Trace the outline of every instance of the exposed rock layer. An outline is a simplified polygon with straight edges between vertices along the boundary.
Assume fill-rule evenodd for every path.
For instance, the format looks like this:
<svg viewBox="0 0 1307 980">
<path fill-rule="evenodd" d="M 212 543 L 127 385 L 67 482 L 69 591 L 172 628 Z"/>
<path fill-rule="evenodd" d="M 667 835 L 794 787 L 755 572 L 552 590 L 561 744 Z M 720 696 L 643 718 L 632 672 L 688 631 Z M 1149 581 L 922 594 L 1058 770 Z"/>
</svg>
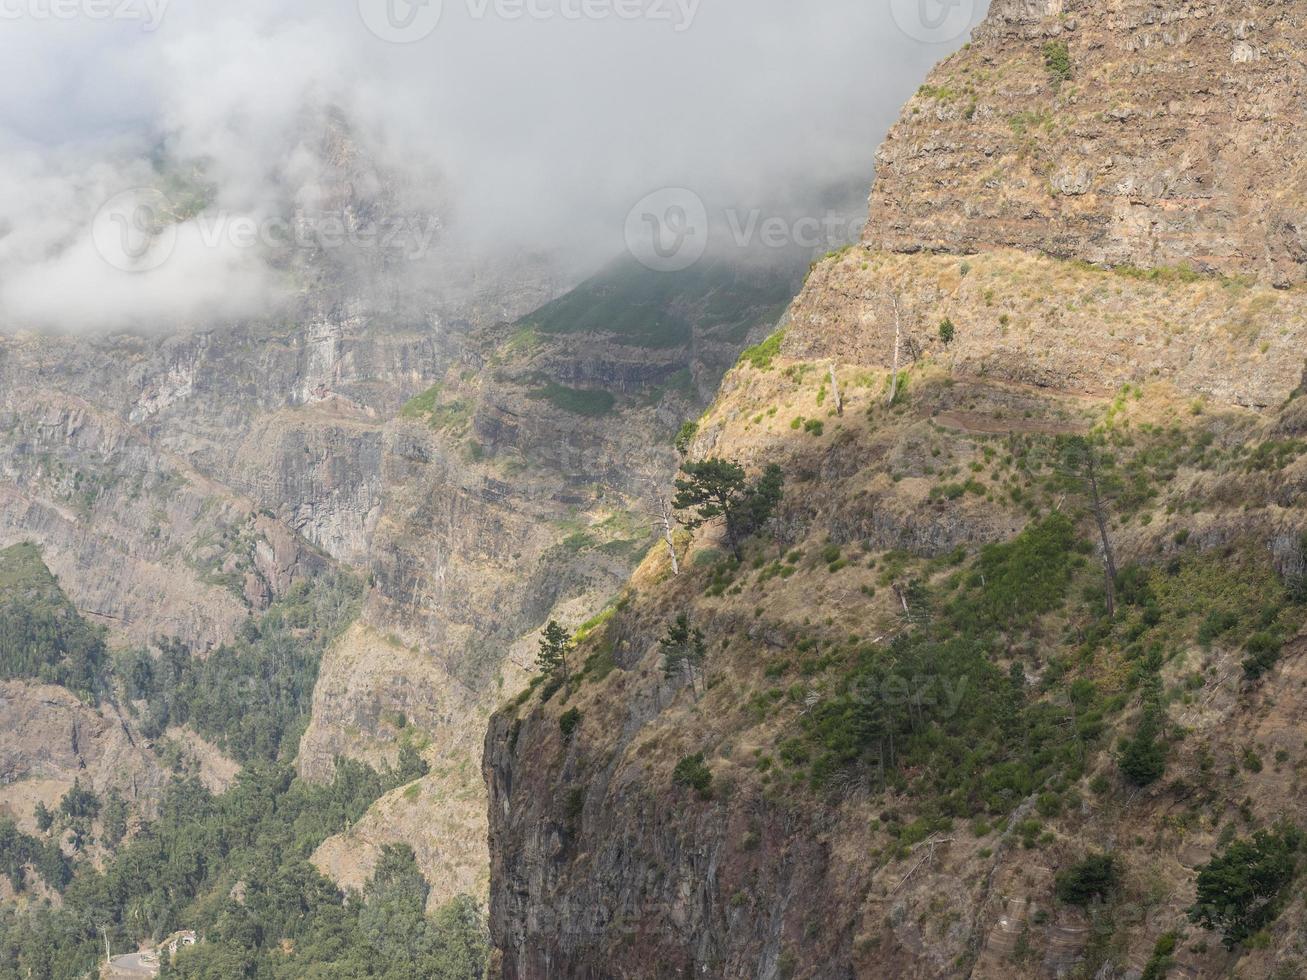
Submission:
<svg viewBox="0 0 1307 980">
<path fill-rule="evenodd" d="M 1301 6 L 1292 2 L 1200 0 L 1160 4 L 1145 0 L 996 0 L 972 43 L 933 71 L 879 151 L 866 243 L 895 251 L 940 250 L 967 253 L 1002 247 L 1030 248 L 1063 258 L 1145 267 L 1181 265 L 1284 284 L 1307 279 L 1307 169 L 1301 137 L 1307 76 L 1300 54 L 1307 41 L 1307 23 Z"/>
</svg>

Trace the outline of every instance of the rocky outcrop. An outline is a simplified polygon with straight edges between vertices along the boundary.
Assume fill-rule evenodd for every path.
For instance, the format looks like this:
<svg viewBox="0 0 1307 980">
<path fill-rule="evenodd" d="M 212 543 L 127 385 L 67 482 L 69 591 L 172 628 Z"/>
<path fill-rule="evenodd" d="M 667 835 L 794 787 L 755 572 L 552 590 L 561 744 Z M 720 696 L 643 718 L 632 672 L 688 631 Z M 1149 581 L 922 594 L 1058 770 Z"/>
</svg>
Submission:
<svg viewBox="0 0 1307 980">
<path fill-rule="evenodd" d="M 133 735 L 126 719 L 111 705 L 90 706 L 61 687 L 8 681 L 0 683 L 0 782 L 0 809 L 7 809 L 28 831 L 32 830 L 32 812 L 38 800 L 52 808 L 76 780 L 100 795 L 115 788 L 145 816 L 152 815 L 167 776 L 149 749 Z"/>
<path fill-rule="evenodd" d="M 576 663 L 611 663 L 570 695 L 506 705 L 493 717 L 486 742 L 485 773 L 490 793 L 491 925 L 505 978 L 709 975 L 727 977 L 1072 977 L 1094 952 L 1095 921 L 1055 902 L 1055 873 L 1085 851 L 1110 847 L 1133 872 L 1159 881 L 1148 918 L 1114 925 L 1115 963 L 1141 970 L 1159 933 L 1183 925 L 1195 870 L 1216 846 L 1216 819 L 1173 836 L 1168 822 L 1206 754 L 1235 766 L 1248 744 L 1281 760 L 1279 786 L 1268 776 L 1248 798 L 1255 823 L 1302 811 L 1283 775 L 1300 762 L 1301 746 L 1285 747 L 1299 709 L 1293 664 L 1286 664 L 1250 704 L 1235 648 L 1204 654 L 1191 644 L 1175 659 L 1174 682 L 1204 665 L 1202 692 L 1174 716 L 1189 734 L 1168 768 L 1176 781 L 1139 794 L 1104 795 L 1051 819 L 1032 794 L 995 829 L 963 819 L 902 849 L 884 827 L 918 812 L 911 792 L 870 790 L 857 776 L 813 789 L 802 772 L 802 717 L 832 693 L 815 653 L 861 637 L 884 643 L 905 629 L 895 570 L 904 560 L 948 567 L 951 555 L 1013 538 L 1030 519 L 1020 495 L 992 490 L 990 468 L 1003 452 L 1098 426 L 1114 412 L 1127 412 L 1140 432 L 1182 431 L 1231 446 L 1256 443 L 1283 426 L 1295 403 L 1264 412 L 1206 398 L 1195 415 L 1195 390 L 1157 379 L 1138 383 L 1139 396 L 1054 388 L 1077 361 L 1069 356 L 1039 386 L 966 371 L 994 354 L 976 339 L 966 352 L 923 351 L 910 371 L 905 405 L 884 407 L 889 364 L 872 353 L 846 363 L 853 333 L 818 332 L 795 317 L 776 365 L 731 373 L 691 452 L 783 466 L 788 493 L 774 533 L 721 588 L 702 566 L 720 558 L 717 532 L 699 533 L 679 578 L 655 550 L 632 579 L 614 617 L 576 653 Z M 1275 488 L 1239 465 L 1219 476 L 1181 463 L 1146 520 L 1114 529 L 1120 561 L 1178 561 L 1182 554 L 1284 549 L 1284 569 L 1298 560 L 1307 517 L 1277 502 Z M 705 630 L 711 680 L 700 698 L 664 675 L 659 639 L 679 612 Z M 815 316 L 834 282 L 862 275 L 857 255 L 818 268 L 795 310 Z M 1190 944 L 1176 956 L 1193 977 L 1216 978 L 1233 962 Z M 712 793 L 702 799 L 676 778 L 677 764 L 701 751 L 712 774 Z M 1087 801 L 1090 773 L 1117 778 L 1110 752 L 1093 757 L 1076 791 Z M 1238 781 L 1211 805 L 1230 810 L 1252 790 L 1252 778 Z M 1028 818 L 1050 833 L 1038 849 L 1016 835 Z M 833 360 L 844 400 L 843 417 L 831 409 L 828 366 Z M 1299 919 L 1294 911 L 1276 934 L 1281 954 Z M 573 735 L 563 734 L 564 711 L 581 719 Z M 791 422 L 814 418 L 825 424 L 817 434 Z M 1144 885 L 1131 878 L 1129 908 Z"/>
<path fill-rule="evenodd" d="M 786 347 L 800 357 L 835 356 L 850 363 L 890 363 L 895 340 L 895 301 L 902 343 L 909 359 L 930 355 L 962 374 L 1057 391 L 1107 395 L 1126 385 L 1165 381 L 1194 396 L 1256 408 L 1279 407 L 1302 385 L 1307 331 L 1307 296 L 1262 285 L 1235 286 L 1213 279 L 1150 277 L 1062 262 L 1041 255 L 1012 250 L 991 251 L 968 257 L 878 253 L 859 248 L 817 268 L 792 309 Z M 946 319 L 955 329 L 947 344 L 938 328 Z"/>
<path fill-rule="evenodd" d="M 321 556 L 284 526 L 258 513 L 253 504 L 155 445 L 140 429 L 78 396 L 20 387 L 7 391 L 0 401 L 0 419 L 9 434 L 0 447 L 0 546 L 31 539 L 42 545 L 48 562 L 81 612 L 122 638 L 143 644 L 159 636 L 177 636 L 203 650 L 223 640 L 252 609 L 260 609 L 301 579 L 324 568 Z"/>
<path fill-rule="evenodd" d="M 1307 74 L 1298 55 L 1307 39 L 1303 12 L 1292 3 L 1194 0 L 1173 4 L 1134 0 L 1105 4 L 1088 0 L 997 0 L 972 42 L 932 72 L 880 149 L 865 241 L 879 249 L 969 253 L 1013 246 L 1098 263 L 1144 267 L 1180 265 L 1282 285 L 1307 279 L 1307 182 L 1300 131 Z"/>
</svg>

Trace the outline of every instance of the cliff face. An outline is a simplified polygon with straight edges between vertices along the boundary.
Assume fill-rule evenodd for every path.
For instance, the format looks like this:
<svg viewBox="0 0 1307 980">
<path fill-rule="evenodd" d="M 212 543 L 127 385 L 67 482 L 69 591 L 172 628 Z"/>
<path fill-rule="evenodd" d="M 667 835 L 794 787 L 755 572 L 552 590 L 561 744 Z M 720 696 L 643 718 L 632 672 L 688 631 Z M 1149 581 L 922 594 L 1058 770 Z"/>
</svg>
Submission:
<svg viewBox="0 0 1307 980">
<path fill-rule="evenodd" d="M 682 536 L 687 568 L 677 577 L 660 551 L 649 553 L 611 614 L 574 651 L 575 690 L 535 687 L 492 718 L 483 762 L 490 796 L 492 932 L 503 977 L 1138 977 L 1173 932 L 1172 976 L 1298 976 L 1304 907 L 1291 896 L 1257 944 L 1225 951 L 1218 936 L 1188 923 L 1197 870 L 1232 839 L 1284 819 L 1303 825 L 1302 673 L 1307 469 L 1303 391 L 1307 326 L 1299 288 L 1299 219 L 1297 9 L 1289 4 L 1094 4 L 996 3 L 972 46 L 945 62 L 912 101 L 882 150 L 865 243 L 816 266 L 773 349 L 754 352 L 727 376 L 688 454 L 783 467 L 787 489 L 778 514 L 733 563 L 715 525 Z M 1109 495 L 1108 536 L 1128 586 L 1114 619 L 1105 615 L 1100 538 L 1063 455 L 1073 435 L 1101 440 L 1119 484 Z M 1084 906 L 1059 899 L 1055 885 L 1080 859 L 1108 851 L 1121 874 L 1104 902 Z M 699 691 L 664 670 L 663 641 L 678 614 L 703 633 L 708 661 Z M 1124 772 L 1122 748 L 1163 711 L 1165 774 L 1137 785 Z M 1264 675 L 1246 658 L 1265 628 L 1281 653 Z M 890 398 L 896 346 L 901 388 Z"/>
<path fill-rule="evenodd" d="M 81 613 L 108 628 L 116 645 L 146 648 L 159 637 L 179 637 L 201 656 L 297 583 L 339 562 L 364 571 L 372 583 L 363 615 L 325 657 L 297 763 L 307 779 L 329 779 L 337 756 L 392 763 L 405 742 L 419 749 L 433 766 L 428 778 L 379 802 L 353 833 L 328 841 L 314 859 L 343 886 L 362 886 L 383 843 L 409 842 L 432 883 L 432 907 L 459 893 L 485 894 L 488 862 L 480 755 L 486 719 L 504 693 L 519 690 L 533 656 L 528 638 L 550 615 L 573 616 L 602 604 L 619 589 L 647 544 L 646 490 L 670 475 L 675 427 L 700 410 L 752 330 L 769 328 L 795 283 L 793 266 L 756 273 L 725 270 L 654 304 L 674 306 L 676 332 L 646 336 L 625 317 L 621 330 L 607 328 L 648 273 L 622 265 L 597 277 L 588 288 L 616 296 L 611 310 L 579 323 L 565 303 L 540 329 L 521 319 L 567 291 L 542 262 L 527 258 L 488 269 L 454 261 L 421 292 L 399 288 L 368 256 L 294 255 L 287 272 L 303 285 L 303 297 L 284 317 L 169 336 L 0 336 L 0 546 L 33 540 Z M 15 762 L 0 801 L 28 820 L 39 772 Z M 327 147 L 342 172 L 340 184 L 385 185 L 351 178 L 363 164 L 334 138 Z M 360 200 L 337 188 L 329 205 L 349 209 L 394 208 L 397 192 Z M 15 697 L 0 701 L 0 720 L 17 734 L 33 709 Z M 205 747 L 185 731 L 178 736 L 201 756 Z M 16 752 L 42 749 L 18 733 Z M 130 783 L 129 766 L 115 767 L 122 784 Z"/>
<path fill-rule="evenodd" d="M 410 842 L 432 883 L 432 908 L 459 893 L 483 894 L 487 887 L 486 812 L 479 760 L 487 718 L 503 697 L 522 689 L 534 659 L 534 634 L 551 615 L 579 622 L 614 596 L 650 543 L 651 489 L 665 482 L 674 465 L 670 443 L 677 426 L 702 405 L 696 378 L 712 389 L 751 329 L 774 322 L 776 288 L 786 289 L 786 270 L 744 273 L 721 268 L 709 286 L 690 284 L 680 298 L 716 296 L 725 320 L 686 310 L 683 337 L 617 333 L 603 317 L 583 331 L 566 311 L 475 330 L 466 339 L 461 357 L 384 426 L 379 479 L 384 489 L 367 559 L 374 582 L 361 625 L 340 641 L 326 659 L 297 763 L 302 774 L 317 779 L 329 777 L 336 754 L 392 763 L 405 741 L 421 747 L 432 765 L 432 774 L 385 799 L 351 832 L 324 843 L 314 860 L 343 885 L 362 886 L 385 842 Z M 621 265 L 579 289 L 617 292 L 614 309 L 623 312 L 631 275 L 642 284 L 645 275 Z"/>
<path fill-rule="evenodd" d="M 1275 285 L 1301 282 L 1307 275 L 1307 234 L 1303 215 L 1307 186 L 1298 131 L 1303 123 L 1304 68 L 1299 55 L 1307 35 L 1302 9 L 1293 3 L 1189 2 L 1166 4 L 1129 0 L 1107 4 L 1073 0 L 997 0 L 972 43 L 934 70 L 881 148 L 866 240 L 877 247 L 901 251 L 932 250 L 966 253 L 1009 246 L 1038 250 L 1057 257 L 1147 267 L 1183 264 L 1231 275 L 1254 274 Z"/>
</svg>

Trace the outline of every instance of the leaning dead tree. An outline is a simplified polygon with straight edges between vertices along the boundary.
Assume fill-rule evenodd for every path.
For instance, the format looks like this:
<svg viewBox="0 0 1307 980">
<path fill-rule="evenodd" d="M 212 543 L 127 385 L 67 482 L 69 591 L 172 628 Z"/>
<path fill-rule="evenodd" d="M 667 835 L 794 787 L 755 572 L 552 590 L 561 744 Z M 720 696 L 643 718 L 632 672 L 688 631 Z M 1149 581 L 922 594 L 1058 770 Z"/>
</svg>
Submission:
<svg viewBox="0 0 1307 980">
<path fill-rule="evenodd" d="M 830 384 L 833 396 L 834 405 L 837 416 L 843 416 L 844 412 L 844 404 L 836 372 L 835 362 L 832 360 L 829 366 L 829 374 Z"/>
<path fill-rule="evenodd" d="M 651 483 L 649 494 L 651 506 L 650 516 L 652 520 L 649 526 L 659 534 L 665 545 L 669 555 L 674 575 L 680 575 L 680 561 L 675 545 L 674 534 L 677 523 L 676 517 L 669 498 L 659 490 L 656 484 Z"/>
<path fill-rule="evenodd" d="M 1105 604 L 1108 617 L 1114 618 L 1116 610 L 1116 589 L 1117 567 L 1110 531 L 1109 497 L 1114 487 L 1118 487 L 1119 479 L 1114 472 L 1111 457 L 1100 452 L 1093 439 L 1074 435 L 1063 446 L 1059 466 L 1075 490 L 1081 493 L 1086 502 L 1099 534 L 1105 583 Z"/>
<path fill-rule="evenodd" d="M 1109 530 L 1109 523 L 1106 504 L 1100 483 L 1097 454 L 1091 446 L 1085 457 L 1084 468 L 1085 480 L 1089 491 L 1090 507 L 1100 535 L 1105 576 L 1107 614 L 1110 619 L 1115 617 L 1115 586 L 1117 574 L 1117 567 Z"/>
<path fill-rule="evenodd" d="M 886 403 L 887 407 L 892 406 L 897 398 L 899 379 L 899 368 L 902 339 L 902 320 L 900 299 L 897 293 L 890 293 L 890 299 L 894 315 L 895 333 L 889 395 Z"/>
</svg>

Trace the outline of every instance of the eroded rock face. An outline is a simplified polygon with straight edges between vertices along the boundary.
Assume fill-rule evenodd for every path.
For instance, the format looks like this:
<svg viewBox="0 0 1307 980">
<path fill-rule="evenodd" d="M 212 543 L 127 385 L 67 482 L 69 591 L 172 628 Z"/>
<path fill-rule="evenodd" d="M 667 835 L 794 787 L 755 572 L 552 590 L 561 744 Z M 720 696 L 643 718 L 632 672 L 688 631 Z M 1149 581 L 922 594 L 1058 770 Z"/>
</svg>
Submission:
<svg viewBox="0 0 1307 980">
<path fill-rule="evenodd" d="M 700 410 L 694 376 L 714 380 L 732 363 L 743 340 L 716 340 L 696 326 L 690 347 L 637 347 L 589 334 L 536 337 L 524 343 L 517 328 L 496 327 L 468 337 L 467 362 L 450 369 L 438 384 L 382 429 L 381 505 L 369 545 L 368 564 L 373 582 L 361 626 L 349 632 L 326 656 L 316 689 L 312 721 L 300 746 L 299 771 L 309 779 L 328 779 L 335 755 L 349 755 L 377 765 L 392 763 L 405 740 L 422 749 L 433 774 L 378 803 L 358 828 L 325 843 L 313 860 L 339 883 L 361 887 L 385 842 L 407 841 L 431 882 L 433 907 L 463 891 L 484 892 L 487 873 L 485 790 L 479 774 L 482 737 L 492 709 L 524 686 L 535 661 L 535 632 L 551 616 L 575 628 L 611 599 L 649 545 L 649 491 L 667 481 L 675 464 L 670 440 L 680 422 Z M 584 414 L 555 404 L 542 394 L 549 383 L 613 398 Z"/>
<path fill-rule="evenodd" d="M 934 70 L 880 150 L 865 242 L 894 251 L 940 250 L 965 254 L 1000 247 L 1030 248 L 1063 258 L 1146 267 L 1187 264 L 1199 269 L 1287 284 L 1307 279 L 1307 170 L 1301 137 L 1307 73 L 1298 54 L 1307 40 L 1303 9 L 1294 3 L 1205 0 L 1160 4 L 1145 0 L 1005 0 L 995 3 L 971 44 Z"/>
<path fill-rule="evenodd" d="M 1111 848 L 1132 868 L 1144 869 L 1165 896 L 1142 922 L 1117 923 L 1121 968 L 1143 969 L 1159 932 L 1184 925 L 1195 869 L 1216 849 L 1216 820 L 1175 836 L 1167 829 L 1180 783 L 1199 778 L 1202 753 L 1235 766 L 1246 745 L 1258 742 L 1281 759 L 1281 776 L 1247 778 L 1255 820 L 1302 810 L 1290 772 L 1303 752 L 1289 737 L 1301 710 L 1299 653 L 1251 696 L 1238 665 L 1240 639 L 1216 655 L 1186 643 L 1166 675 L 1168 685 L 1210 661 L 1204 692 L 1173 715 L 1188 733 L 1162 784 L 1145 792 L 1095 799 L 1055 818 L 1036 813 L 1038 793 L 1018 803 L 1000 829 L 975 833 L 965 820 L 898 855 L 882 823 L 916 814 L 913 795 L 869 790 L 857 776 L 810 788 L 803 765 L 783 763 L 787 736 L 801 742 L 801 715 L 840 684 L 787 669 L 807 657 L 800 639 L 821 635 L 834 648 L 856 636 L 885 642 L 905 628 L 894 590 L 880 576 L 899 553 L 946 563 L 951 552 L 1012 539 L 1031 519 L 1018 497 L 984 487 L 941 496 L 941 481 L 972 472 L 988 484 L 991 461 L 1028 438 L 1088 432 L 1120 403 L 1113 386 L 1064 387 L 1093 361 L 1093 348 L 1047 359 L 1040 383 L 1011 372 L 1044 364 L 1038 347 L 1023 362 L 1013 344 L 999 363 L 984 331 L 961 350 L 922 343 L 902 408 L 887 411 L 884 323 L 858 320 L 848 296 L 865 275 L 891 282 L 905 268 L 922 295 L 934 289 L 933 269 L 956 277 L 957 259 L 852 253 L 817 269 L 800 299 L 776 364 L 766 372 L 743 367 L 729 374 L 692 447 L 692 454 L 782 465 L 788 486 L 775 534 L 730 590 L 718 596 L 692 555 L 722 545 L 715 532 L 699 533 L 681 577 L 654 551 L 629 582 L 621 608 L 579 660 L 607 651 L 614 667 L 567 698 L 504 707 L 492 720 L 485 748 L 492 864 L 491 926 L 505 978 L 705 975 L 744 978 L 980 978 L 1074 976 L 1095 950 L 1093 918 L 1053 898 L 1055 874 L 1087 850 Z M 1162 492 L 1203 503 L 1185 511 L 1158 503 L 1149 518 L 1113 529 L 1120 561 L 1164 562 L 1254 544 L 1286 574 L 1297 574 L 1307 522 L 1299 505 L 1283 506 L 1278 488 L 1300 479 L 1303 457 L 1270 478 L 1236 466 L 1221 474 L 1180 466 Z M 1297 399 L 1262 410 L 1204 396 L 1202 413 L 1193 411 L 1205 348 L 1199 345 L 1193 374 L 1180 369 L 1141 381 L 1137 423 L 1239 447 L 1298 423 Z M 680 612 L 706 631 L 712 681 L 698 699 L 664 673 L 659 641 Z M 1257 348 L 1229 355 L 1213 345 L 1207 368 L 1254 385 Z M 679 761 L 703 751 L 713 774 L 711 798 L 701 798 L 674 776 Z M 1225 975 L 1234 959 L 1185 948 L 1179 959 L 1195 978 Z M 1302 918 L 1295 910 L 1276 934 L 1272 953 L 1249 961 L 1258 969 L 1285 955 Z M 1050 843 L 1028 849 L 1013 830 L 1029 817 L 1055 833 Z M 1078 295 L 1072 284 L 1114 282 L 1114 273 L 1080 269 L 1056 291 L 1064 302 Z M 845 398 L 843 417 L 829 411 L 831 362 Z M 1090 764 L 1119 780 L 1109 747 Z M 781 576 L 765 570 L 783 555 L 798 555 Z M 1242 782 L 1216 809 L 1233 808 L 1246 791 Z M 794 419 L 822 419 L 825 432 L 808 433 Z M 560 718 L 574 709 L 580 724 L 565 737 Z M 970 272 L 983 284 L 989 268 L 981 255 Z M 1279 397 L 1277 369 L 1262 397 Z M 1128 716 L 1104 743 L 1131 729 Z M 826 549 L 841 557 L 828 571 Z"/>
<path fill-rule="evenodd" d="M 167 776 L 150 751 L 133 736 L 124 718 L 111 706 L 91 707 L 61 687 L 10 681 L 0 683 L 0 785 L 4 786 L 3 802 L 23 824 L 28 824 L 37 798 L 51 806 L 77 779 L 99 795 L 115 788 L 147 816 L 152 815 Z M 26 786 L 32 793 L 21 792 Z"/>
<path fill-rule="evenodd" d="M 23 384 L 0 394 L 0 424 L 8 433 L 0 445 L 0 545 L 33 539 L 42 545 L 48 562 L 81 612 L 127 642 L 147 643 L 159 636 L 177 636 L 202 650 L 221 642 L 252 609 L 262 609 L 295 582 L 324 568 L 323 557 L 283 525 L 257 512 L 254 503 L 157 446 L 144 431 L 83 397 Z"/>
<path fill-rule="evenodd" d="M 791 310 L 774 365 L 732 370 L 700 427 L 690 455 L 782 466 L 788 492 L 760 553 L 722 590 L 703 569 L 676 576 L 660 553 L 645 558 L 606 629 L 581 651 L 612 662 L 567 697 L 505 706 L 492 719 L 484 757 L 490 797 L 491 929 L 502 977 L 984 978 L 1140 975 L 1161 932 L 1187 929 L 1195 871 L 1218 847 L 1217 828 L 1243 804 L 1259 827 L 1291 812 L 1300 823 L 1302 747 L 1289 736 L 1300 717 L 1303 638 L 1290 639 L 1277 672 L 1256 690 L 1243 681 L 1238 640 L 1205 654 L 1190 642 L 1164 669 L 1165 685 L 1202 674 L 1203 694 L 1172 708 L 1185 733 L 1162 785 L 1078 802 L 1056 817 L 1039 811 L 1039 793 L 1014 802 L 1000 828 L 965 821 L 906 846 L 890 824 L 917 812 L 912 793 L 867 787 L 855 770 L 810 787 L 802 718 L 848 679 L 788 672 L 811 651 L 869 641 L 876 653 L 907 628 L 892 570 L 896 552 L 929 562 L 1012 538 L 1032 519 L 1020 489 L 987 481 L 995 462 L 1027 441 L 1086 432 L 1126 411 L 1130 433 L 1170 433 L 1244 453 L 1249 445 L 1303 433 L 1304 313 L 1295 284 L 1307 270 L 1297 231 L 1306 186 L 1301 158 L 1303 13 L 1299 5 L 999 0 L 970 47 L 938 67 L 882 148 L 864 245 L 817 265 Z M 1246 466 L 1169 468 L 1147 518 L 1113 528 L 1122 562 L 1182 562 L 1181 541 L 1204 555 L 1251 545 L 1287 576 L 1304 562 L 1301 444 L 1267 477 Z M 1115 924 L 1110 957 L 1102 949 L 1101 922 L 1053 897 L 1056 873 L 1087 852 L 1107 849 L 1150 881 L 1147 913 Z M 1177 949 L 1175 971 L 1196 978 L 1302 969 L 1295 945 L 1304 912 L 1293 904 L 1263 951 L 1223 953 L 1217 937 Z M 712 679 L 698 697 L 664 674 L 660 639 L 681 612 L 705 630 Z M 1175 830 L 1173 820 L 1212 771 L 1236 781 L 1211 793 L 1213 816 Z M 711 793 L 694 793 L 680 767 L 699 753 L 711 772 Z M 1257 764 L 1243 777 L 1240 756 L 1254 742 L 1279 759 L 1279 777 Z M 897 336 L 906 389 L 901 405 L 888 400 Z M 1050 836 L 1025 846 L 1013 829 L 1035 818 Z M 1120 778 L 1109 746 L 1091 760 L 1109 780 Z M 688 552 L 721 547 L 721 537 L 700 531 Z M 1126 715 L 1105 739 L 1110 747 L 1136 720 Z M 843 390 L 843 414 L 832 406 L 832 384 Z M 1066 78 L 1054 79 L 1066 43 Z"/>
</svg>

